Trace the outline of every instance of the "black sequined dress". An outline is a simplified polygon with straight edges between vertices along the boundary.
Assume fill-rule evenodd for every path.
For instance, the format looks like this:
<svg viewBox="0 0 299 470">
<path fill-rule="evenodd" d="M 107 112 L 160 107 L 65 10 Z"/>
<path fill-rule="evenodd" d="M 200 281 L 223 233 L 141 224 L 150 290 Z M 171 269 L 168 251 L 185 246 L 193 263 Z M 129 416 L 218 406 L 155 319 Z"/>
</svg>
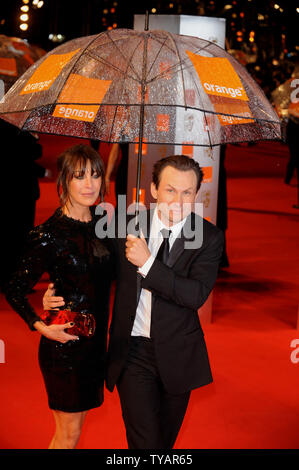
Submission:
<svg viewBox="0 0 299 470">
<path fill-rule="evenodd" d="M 100 406 L 103 401 L 103 389 L 105 370 L 107 331 L 109 312 L 109 299 L 111 280 L 113 276 L 113 256 L 108 243 L 98 239 L 95 234 L 96 218 L 92 210 L 93 217 L 91 222 L 82 222 L 63 215 L 61 209 L 57 209 L 47 221 L 30 232 L 27 248 L 18 269 L 6 287 L 6 298 L 15 311 L 26 321 L 30 329 L 34 330 L 34 322 L 40 319 L 26 296 L 45 272 L 49 273 L 50 281 L 54 283 L 56 294 L 65 298 L 65 306 L 61 309 L 68 309 L 75 312 L 92 313 L 96 321 L 95 335 L 89 338 L 83 337 L 63 344 L 41 336 L 39 351 L 39 362 L 46 386 L 50 408 L 67 412 L 78 412 Z"/>
</svg>

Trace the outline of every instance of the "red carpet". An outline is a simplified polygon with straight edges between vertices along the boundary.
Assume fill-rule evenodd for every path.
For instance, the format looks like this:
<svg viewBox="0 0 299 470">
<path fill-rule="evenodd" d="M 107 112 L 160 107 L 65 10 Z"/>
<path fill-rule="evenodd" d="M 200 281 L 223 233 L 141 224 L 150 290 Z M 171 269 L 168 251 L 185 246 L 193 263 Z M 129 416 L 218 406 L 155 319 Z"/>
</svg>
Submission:
<svg viewBox="0 0 299 470">
<path fill-rule="evenodd" d="M 298 268 L 299 262 L 298 238 L 299 232 L 299 211 L 291 207 L 296 201 L 296 188 L 284 185 L 283 178 L 288 155 L 287 148 L 282 144 L 266 143 L 253 146 L 229 146 L 226 160 L 228 179 L 228 221 L 227 242 L 230 267 L 220 273 L 214 293 L 212 324 L 203 325 L 214 376 L 214 383 L 192 393 L 190 405 L 176 447 L 183 449 L 284 449 L 299 447 L 298 421 L 299 417 L 299 354 L 290 343 L 297 338 L 299 347 L 299 331 L 297 327 L 299 280 Z M 0 363 L 0 449 L 46 449 L 54 431 L 53 418 L 47 407 L 47 399 L 37 362 L 38 334 L 30 332 L 26 325 L 9 307 L 1 294 L 0 299 L 0 338 L 5 342 L 5 363 Z M 116 449 L 127 448 L 117 392 L 112 394 L 107 391 L 104 405 L 88 414 L 79 446 L 86 449 Z M 36 223 L 40 223 L 50 215 L 56 205 L 55 183 L 41 183 L 41 197 L 38 203 Z M 55 155 L 70 144 L 55 138 L 44 138 L 44 162 L 53 165 Z M 32 298 L 34 305 L 40 309 L 42 294 L 46 286 L 46 278 L 37 285 Z M 291 362 L 292 351 L 297 362 Z"/>
</svg>

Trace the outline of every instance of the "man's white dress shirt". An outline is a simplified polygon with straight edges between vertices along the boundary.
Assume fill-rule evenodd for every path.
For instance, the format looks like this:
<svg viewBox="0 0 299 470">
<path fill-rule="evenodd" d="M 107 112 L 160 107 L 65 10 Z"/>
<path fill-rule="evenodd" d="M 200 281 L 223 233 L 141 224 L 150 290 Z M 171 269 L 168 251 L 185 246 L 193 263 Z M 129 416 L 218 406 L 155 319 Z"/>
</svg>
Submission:
<svg viewBox="0 0 299 470">
<path fill-rule="evenodd" d="M 138 271 L 144 278 L 149 271 L 153 263 L 158 252 L 159 248 L 163 241 L 163 237 L 160 231 L 163 229 L 171 230 L 171 234 L 169 238 L 169 249 L 171 250 L 173 244 L 180 233 L 186 220 L 186 218 L 174 225 L 168 227 L 159 219 L 157 208 L 156 208 L 153 215 L 148 246 L 151 255 L 147 261 Z M 142 336 L 150 338 L 151 316 L 151 311 L 152 295 L 150 291 L 146 289 L 141 289 L 139 301 L 137 308 L 136 315 L 131 334 L 133 336 Z"/>
</svg>

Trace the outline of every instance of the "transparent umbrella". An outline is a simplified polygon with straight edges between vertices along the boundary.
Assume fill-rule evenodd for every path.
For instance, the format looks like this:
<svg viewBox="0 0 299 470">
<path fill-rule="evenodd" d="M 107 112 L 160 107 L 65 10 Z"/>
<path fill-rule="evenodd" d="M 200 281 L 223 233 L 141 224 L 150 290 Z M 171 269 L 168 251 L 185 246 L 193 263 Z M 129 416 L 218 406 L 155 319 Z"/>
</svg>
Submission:
<svg viewBox="0 0 299 470">
<path fill-rule="evenodd" d="M 4 83 L 6 92 L 24 72 L 46 52 L 42 49 L 29 44 L 23 39 L 15 37 L 9 37 L 5 35 L 0 35 L 0 78 Z"/>
<path fill-rule="evenodd" d="M 39 132 L 96 139 L 106 142 L 118 142 L 139 143 L 136 192 L 138 205 L 142 151 L 142 143 L 155 144 L 182 144 L 184 140 L 184 114 L 192 109 L 193 124 L 198 130 L 192 145 L 213 146 L 228 143 L 272 139 L 280 139 L 280 120 L 261 89 L 240 63 L 214 43 L 198 38 L 174 34 L 164 31 L 140 31 L 117 29 L 96 35 L 72 40 L 54 49 L 31 67 L 14 85 L 5 96 L 4 103 L 0 105 L 0 117 L 23 129 Z"/>
</svg>

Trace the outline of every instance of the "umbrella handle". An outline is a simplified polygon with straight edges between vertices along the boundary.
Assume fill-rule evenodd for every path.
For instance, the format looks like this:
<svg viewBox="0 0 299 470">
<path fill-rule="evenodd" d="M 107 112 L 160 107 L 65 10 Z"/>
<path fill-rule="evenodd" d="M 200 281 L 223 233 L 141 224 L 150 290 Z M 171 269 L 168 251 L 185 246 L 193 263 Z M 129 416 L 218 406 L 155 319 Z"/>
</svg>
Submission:
<svg viewBox="0 0 299 470">
<path fill-rule="evenodd" d="M 144 120 L 144 104 L 142 104 L 140 108 L 140 118 L 139 137 L 138 154 L 137 165 L 137 169 L 136 190 L 136 213 L 139 212 L 140 181 L 141 173 L 142 153 L 142 142 L 143 138 Z"/>
<path fill-rule="evenodd" d="M 139 140 L 138 153 L 137 170 L 136 193 L 136 207 L 135 211 L 136 221 L 138 216 L 139 210 L 139 203 L 140 181 L 141 170 L 142 152 L 142 146 L 144 126 L 144 108 L 146 88 L 146 80 L 147 58 L 147 45 L 148 41 L 146 36 L 144 39 L 143 67 L 142 71 L 141 92 L 140 120 L 139 123 Z"/>
<path fill-rule="evenodd" d="M 138 226 L 139 204 L 140 180 L 141 169 L 142 153 L 142 142 L 143 138 L 144 120 L 144 109 L 145 87 L 143 81 L 141 88 L 141 102 L 142 102 L 140 110 L 140 117 L 139 138 L 138 157 L 137 166 L 137 170 L 136 193 L 136 199 L 135 220 L 135 225 Z M 145 15 L 145 22 L 144 31 L 149 31 L 149 12 L 150 11 L 146 10 Z M 144 55 L 143 72 L 143 76 L 146 69 L 146 61 L 147 63 L 146 51 L 147 41 L 145 41 Z"/>
</svg>

